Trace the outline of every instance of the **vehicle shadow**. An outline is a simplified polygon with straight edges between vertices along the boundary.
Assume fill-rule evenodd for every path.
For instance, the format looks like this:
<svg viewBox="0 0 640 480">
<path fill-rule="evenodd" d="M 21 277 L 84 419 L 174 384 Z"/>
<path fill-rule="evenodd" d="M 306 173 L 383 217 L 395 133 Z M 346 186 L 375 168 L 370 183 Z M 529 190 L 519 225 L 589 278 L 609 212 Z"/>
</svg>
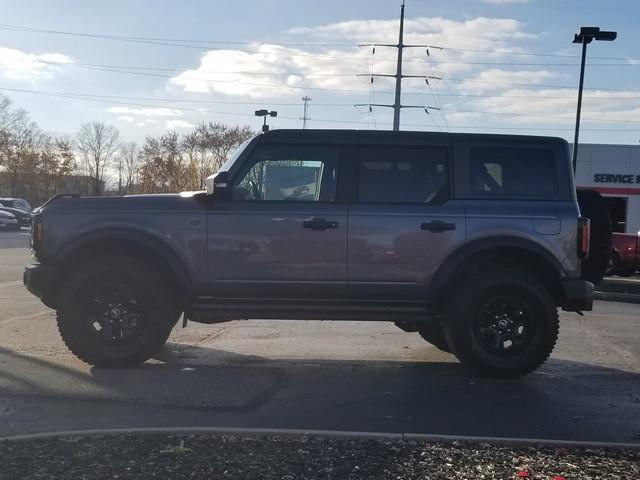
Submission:
<svg viewBox="0 0 640 480">
<path fill-rule="evenodd" d="M 640 426 L 640 374 L 553 358 L 537 372 L 521 379 L 507 380 L 479 378 L 445 354 L 432 362 L 355 361 L 316 359 L 294 360 L 275 360 L 210 348 L 169 343 L 157 360 L 132 369 L 77 368 L 77 363 L 67 365 L 6 350 L 0 351 L 0 399 L 33 399 L 42 409 L 49 402 L 56 403 L 56 429 L 152 426 L 209 426 L 376 431 L 514 437 L 573 439 L 597 441 L 637 441 Z M 99 418 L 78 414 L 88 408 L 102 412 Z"/>
</svg>

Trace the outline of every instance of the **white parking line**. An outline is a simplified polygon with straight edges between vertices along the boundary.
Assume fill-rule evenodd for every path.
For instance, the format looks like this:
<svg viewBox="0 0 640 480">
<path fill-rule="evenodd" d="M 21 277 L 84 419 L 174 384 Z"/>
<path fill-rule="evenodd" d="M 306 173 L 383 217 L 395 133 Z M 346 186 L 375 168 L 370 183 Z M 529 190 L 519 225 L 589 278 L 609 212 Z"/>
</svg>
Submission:
<svg viewBox="0 0 640 480">
<path fill-rule="evenodd" d="M 17 281 L 13 281 L 9 282 L 0 283 L 0 288 L 5 287 L 15 286 L 22 285 L 23 283 L 22 281 L 18 280 Z"/>
</svg>

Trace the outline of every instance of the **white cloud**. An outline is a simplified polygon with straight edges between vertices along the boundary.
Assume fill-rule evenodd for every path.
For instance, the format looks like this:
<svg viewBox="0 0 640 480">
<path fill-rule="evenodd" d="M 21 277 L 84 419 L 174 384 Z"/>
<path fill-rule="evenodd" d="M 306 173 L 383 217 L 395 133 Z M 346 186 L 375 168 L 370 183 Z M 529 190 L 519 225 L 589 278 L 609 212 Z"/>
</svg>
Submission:
<svg viewBox="0 0 640 480">
<path fill-rule="evenodd" d="M 170 130 L 176 129 L 193 128 L 195 127 L 195 125 L 186 121 L 182 120 L 167 120 L 165 123 L 166 128 Z"/>
<path fill-rule="evenodd" d="M 50 79 L 62 69 L 54 64 L 62 64 L 73 63 L 72 59 L 66 55 L 55 53 L 33 54 L 10 48 L 0 47 L 0 78 L 11 80 L 17 80 L 35 83 L 41 80 L 45 80 Z"/>
<path fill-rule="evenodd" d="M 515 70 L 493 69 L 487 69 L 474 76 L 470 76 L 457 85 L 457 89 L 467 92 L 480 92 L 494 90 L 504 90 L 510 88 L 510 83 L 512 88 L 513 84 L 543 84 L 550 80 L 565 77 L 557 73 L 546 70 Z"/>
<path fill-rule="evenodd" d="M 366 93 L 368 89 L 368 78 L 358 78 L 356 74 L 370 72 L 372 65 L 375 73 L 392 73 L 395 69 L 395 49 L 378 47 L 373 57 L 370 48 L 356 48 L 356 44 L 374 41 L 395 43 L 397 39 L 397 20 L 362 20 L 342 22 L 314 27 L 301 27 L 288 30 L 289 35 L 342 41 L 355 44 L 340 50 L 334 48 L 321 51 L 275 45 L 259 44 L 248 46 L 247 51 L 229 50 L 210 51 L 202 56 L 198 67 L 184 71 L 170 80 L 169 85 L 188 92 L 211 93 L 258 98 L 290 96 L 298 96 L 305 90 L 291 87 L 310 87 L 314 89 L 356 90 Z M 511 19 L 498 19 L 481 17 L 464 21 L 421 17 L 407 20 L 405 42 L 445 46 L 445 50 L 434 50 L 429 58 L 423 49 L 408 49 L 405 53 L 405 73 L 444 76 L 472 71 L 473 66 L 467 62 L 477 60 L 477 53 L 462 50 L 479 49 L 493 51 L 521 51 L 514 42 L 535 37 L 525 32 L 521 23 Z M 374 81 L 383 89 L 392 86 L 392 79 L 378 78 Z M 499 54 L 491 58 L 501 58 Z"/>
<path fill-rule="evenodd" d="M 134 117 L 125 115 L 117 117 L 117 120 L 127 123 L 132 123 L 135 121 Z"/>
<path fill-rule="evenodd" d="M 418 17 L 405 20 L 405 42 L 446 46 L 452 48 L 481 48 L 485 45 L 494 47 L 507 46 L 514 40 L 535 38 L 533 34 L 524 33 L 522 23 L 512 19 L 507 19 L 479 17 L 464 21 L 451 20 L 440 17 Z M 299 27 L 290 29 L 288 33 L 330 39 L 353 40 L 359 43 L 377 42 L 397 43 L 398 20 L 354 20 L 314 27 Z"/>
<path fill-rule="evenodd" d="M 147 107 L 133 108 L 124 106 L 108 107 L 105 112 L 124 114 L 125 117 L 131 117 L 132 115 L 150 117 L 172 117 L 181 116 L 184 114 L 181 110 L 162 107 Z"/>
<path fill-rule="evenodd" d="M 505 122 L 511 125 L 556 125 L 571 126 L 575 123 L 576 95 L 575 89 L 565 88 L 553 88 L 535 89 L 509 86 L 494 86 L 494 90 L 484 92 L 485 97 L 462 97 L 462 101 L 445 105 L 448 121 L 475 124 L 479 121 L 486 122 Z M 622 123 L 629 121 L 636 122 L 640 115 L 640 96 L 637 92 L 631 91 L 584 91 L 582 118 L 584 123 L 610 125 L 617 122 Z"/>
</svg>

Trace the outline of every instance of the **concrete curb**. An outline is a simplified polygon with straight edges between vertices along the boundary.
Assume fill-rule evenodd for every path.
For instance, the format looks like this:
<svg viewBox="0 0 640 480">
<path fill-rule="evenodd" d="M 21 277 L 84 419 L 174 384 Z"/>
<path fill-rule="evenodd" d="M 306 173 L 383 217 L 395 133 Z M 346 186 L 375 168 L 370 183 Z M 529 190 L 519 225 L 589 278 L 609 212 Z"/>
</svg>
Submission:
<svg viewBox="0 0 640 480">
<path fill-rule="evenodd" d="M 562 447 L 592 449 L 627 449 L 640 450 L 640 443 L 602 442 L 577 441 L 530 438 L 515 438 L 472 436 L 402 433 L 318 430 L 264 428 L 185 427 L 172 427 L 166 428 L 91 429 L 86 430 L 51 432 L 0 437 L 0 442 L 19 442 L 41 440 L 61 439 L 69 437 L 94 437 L 128 435 L 204 435 L 285 436 L 300 436 L 330 438 L 385 440 L 396 441 L 414 441 L 450 443 L 454 442 L 469 443 L 488 443 L 494 446 L 519 446 Z"/>
<path fill-rule="evenodd" d="M 616 292 L 612 292 L 594 291 L 594 299 L 598 300 L 620 302 L 636 304 L 640 304 L 640 295 L 636 294 L 620 293 Z"/>
</svg>

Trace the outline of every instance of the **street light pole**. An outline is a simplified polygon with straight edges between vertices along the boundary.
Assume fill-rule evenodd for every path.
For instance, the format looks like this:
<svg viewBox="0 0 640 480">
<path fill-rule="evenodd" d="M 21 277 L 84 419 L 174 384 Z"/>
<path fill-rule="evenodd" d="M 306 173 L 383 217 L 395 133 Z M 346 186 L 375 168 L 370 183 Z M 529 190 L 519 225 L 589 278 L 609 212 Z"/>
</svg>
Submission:
<svg viewBox="0 0 640 480">
<path fill-rule="evenodd" d="M 573 145 L 572 160 L 574 173 L 576 172 L 577 164 L 577 154 L 578 150 L 579 134 L 581 113 L 583 92 L 585 68 L 587 45 L 588 43 L 585 36 L 582 41 L 582 50 L 581 65 L 579 85 L 577 106 L 575 130 L 574 142 Z"/>
<path fill-rule="evenodd" d="M 579 133 L 581 112 L 585 70 L 587 45 L 594 40 L 603 41 L 614 41 L 617 37 L 617 32 L 611 31 L 601 31 L 599 27 L 581 27 L 579 33 L 575 34 L 573 43 L 582 44 L 581 68 L 578 95 L 575 131 L 572 159 L 574 173 L 576 172 L 579 140 Z"/>
</svg>

